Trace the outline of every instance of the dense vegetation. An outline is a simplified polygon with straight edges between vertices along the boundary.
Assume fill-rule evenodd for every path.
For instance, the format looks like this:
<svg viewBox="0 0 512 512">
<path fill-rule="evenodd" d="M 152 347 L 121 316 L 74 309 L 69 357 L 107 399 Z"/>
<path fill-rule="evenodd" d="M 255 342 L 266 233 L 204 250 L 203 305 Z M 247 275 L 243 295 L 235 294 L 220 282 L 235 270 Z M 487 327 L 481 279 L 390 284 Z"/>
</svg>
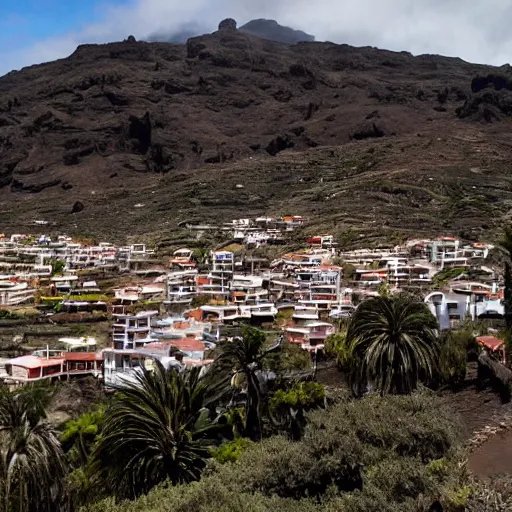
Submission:
<svg viewBox="0 0 512 512">
<path fill-rule="evenodd" d="M 308 356 L 286 345 L 281 338 L 271 343 L 260 330 L 248 329 L 233 341 L 218 346 L 215 362 L 206 373 L 198 368 L 182 372 L 156 364 L 139 371 L 119 386 L 115 395 L 62 426 L 60 434 L 49 426 L 44 410 L 51 398 L 51 389 L 36 387 L 0 393 L 0 512 L 81 512 L 252 511 L 337 511 L 346 512 L 507 510 L 509 497 L 497 491 L 490 497 L 486 489 L 473 483 L 466 471 L 457 420 L 433 390 L 443 386 L 458 387 L 464 379 L 468 353 L 476 349 L 470 329 L 438 336 L 436 321 L 424 304 L 409 297 L 387 295 L 363 301 L 347 325 L 328 341 L 328 353 L 334 357 L 349 387 L 325 388 L 315 381 L 315 368 Z M 498 505 L 492 509 L 477 507 L 491 499 Z"/>
</svg>

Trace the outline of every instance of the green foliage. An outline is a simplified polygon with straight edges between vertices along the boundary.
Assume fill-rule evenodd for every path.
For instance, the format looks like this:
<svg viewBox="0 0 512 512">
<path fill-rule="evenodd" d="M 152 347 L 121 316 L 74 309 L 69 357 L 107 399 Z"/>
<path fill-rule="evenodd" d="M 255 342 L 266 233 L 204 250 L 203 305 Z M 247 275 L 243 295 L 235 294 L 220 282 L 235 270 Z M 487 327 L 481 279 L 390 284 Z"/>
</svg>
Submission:
<svg viewBox="0 0 512 512">
<path fill-rule="evenodd" d="M 334 358 L 339 369 L 347 375 L 351 375 L 356 373 L 356 365 L 358 360 L 354 356 L 353 351 L 353 347 L 347 340 L 347 333 L 345 329 L 328 337 L 325 344 L 326 353 L 330 356 Z"/>
<path fill-rule="evenodd" d="M 383 282 L 379 285 L 378 290 L 378 294 L 382 297 L 390 297 L 391 295 L 389 284 L 385 282 Z"/>
<path fill-rule="evenodd" d="M 430 380 L 437 370 L 438 362 L 438 343 L 436 331 L 438 327 L 437 321 L 424 303 L 404 296 L 383 297 L 379 296 L 364 301 L 356 310 L 350 320 L 347 333 L 347 341 L 357 361 L 357 378 L 361 384 L 370 383 L 382 393 L 409 393 L 416 389 L 421 379 Z"/>
<path fill-rule="evenodd" d="M 236 462 L 240 457 L 244 451 L 253 445 L 251 441 L 245 438 L 239 438 L 226 442 L 219 447 L 213 450 L 212 454 L 214 458 L 218 463 L 223 464 L 230 462 Z"/>
<path fill-rule="evenodd" d="M 53 276 L 62 274 L 63 270 L 64 270 L 66 265 L 65 261 L 58 259 L 53 259 L 48 263 L 51 265 L 52 269 L 52 274 Z"/>
<path fill-rule="evenodd" d="M 64 457 L 56 433 L 45 421 L 45 406 L 50 396 L 49 392 L 40 386 L 30 389 L 23 389 L 10 392 L 5 388 L 0 388 L 0 512 L 27 512 L 32 511 L 51 512 L 57 509 L 57 501 L 63 494 L 63 485 L 66 469 Z"/>
<path fill-rule="evenodd" d="M 504 301 L 506 334 L 505 338 L 507 351 L 509 355 L 512 354 L 512 227 L 507 226 L 504 231 L 504 235 L 500 245 L 505 253 L 504 272 Z"/>
<path fill-rule="evenodd" d="M 95 410 L 83 414 L 76 419 L 68 421 L 65 425 L 60 438 L 63 449 L 68 454 L 68 458 L 74 467 L 85 465 L 87 462 L 100 433 L 105 414 L 105 409 L 103 406 Z"/>
<path fill-rule="evenodd" d="M 93 451 L 93 465 L 97 484 L 107 493 L 120 497 L 132 498 L 147 492 L 156 485 L 168 479 L 174 484 L 197 480 L 205 466 L 207 458 L 211 457 L 210 449 L 218 442 L 221 425 L 212 420 L 209 409 L 217 400 L 222 390 L 205 376 L 200 378 L 201 367 L 179 373 L 175 369 L 166 370 L 156 361 L 154 371 L 142 370 L 134 375 L 134 379 L 126 382 L 117 387 L 118 392 L 106 411 L 100 438 Z"/>
<path fill-rule="evenodd" d="M 356 267 L 352 264 L 348 263 L 344 263 L 342 264 L 343 268 L 343 277 L 348 280 L 354 280 L 356 276 Z"/>
<path fill-rule="evenodd" d="M 294 386 L 285 390 L 277 390 L 274 394 L 270 401 L 270 409 L 274 412 L 288 408 L 309 410 L 323 405 L 325 400 L 325 390 L 321 384 L 307 381 L 298 383 Z"/>
<path fill-rule="evenodd" d="M 447 268 L 442 270 L 435 274 L 432 280 L 433 287 L 440 288 L 445 285 L 451 280 L 452 280 L 466 273 L 466 269 L 462 268 L 453 267 Z"/>
<path fill-rule="evenodd" d="M 1 310 L 0 308 L 0 319 L 12 320 L 16 320 L 22 317 L 16 313 L 16 312 L 6 308 L 2 308 Z"/>
<path fill-rule="evenodd" d="M 266 355 L 264 362 L 264 368 L 279 373 L 284 373 L 296 370 L 306 370 L 311 367 L 311 359 L 309 354 L 298 346 L 290 343 L 285 343 L 280 351 L 277 351 Z"/>
<path fill-rule="evenodd" d="M 262 391 L 258 374 L 263 368 L 264 362 L 269 352 L 265 348 L 266 336 L 262 331 L 251 328 L 245 328 L 242 336 L 236 338 L 232 341 L 221 345 L 219 355 L 216 361 L 216 366 L 222 371 L 231 370 L 235 376 L 241 376 L 245 381 L 247 396 L 245 403 L 245 419 L 246 433 L 251 440 L 256 441 L 260 439 L 262 434 L 261 415 L 261 399 Z"/>
<path fill-rule="evenodd" d="M 202 306 L 209 304 L 210 300 L 210 297 L 203 295 L 198 295 L 193 298 L 191 302 L 191 307 L 194 308 L 199 308 Z"/>
<path fill-rule="evenodd" d="M 476 341 L 472 332 L 467 330 L 459 330 L 457 331 L 450 331 L 446 333 L 441 337 L 440 344 L 439 367 L 440 377 L 439 381 L 452 386 L 457 386 L 463 383 L 466 376 L 468 350 L 476 346 Z"/>
<path fill-rule="evenodd" d="M 306 412 L 325 405 L 325 390 L 321 384 L 314 382 L 307 381 L 305 382 L 298 382 L 286 389 L 280 389 L 276 391 L 270 400 L 269 405 L 269 411 L 274 427 L 285 432 L 292 439 L 297 440 L 302 437 L 307 422 L 305 416 Z"/>
<path fill-rule="evenodd" d="M 278 312 L 275 320 L 276 324 L 281 325 L 285 324 L 292 319 L 293 315 L 293 310 L 294 309 L 291 308 L 287 309 L 283 309 L 279 311 Z"/>
<path fill-rule="evenodd" d="M 308 500 L 299 501 L 275 497 L 266 497 L 259 493 L 242 492 L 235 483 L 229 481 L 221 475 L 216 474 L 202 478 L 200 482 L 196 482 L 186 485 L 172 487 L 167 485 L 160 486 L 154 490 L 147 496 L 143 496 L 134 502 L 125 502 L 117 504 L 113 499 L 107 499 L 95 505 L 85 508 L 80 512 L 239 512 L 319 512 L 318 507 L 312 502 Z"/>
<path fill-rule="evenodd" d="M 106 295 L 98 294 L 84 294 L 80 295 L 68 295 L 67 300 L 75 301 L 92 302 L 103 302 L 108 301 L 108 297 Z"/>
<path fill-rule="evenodd" d="M 360 400 L 342 401 L 326 411 L 312 411 L 302 440 L 295 443 L 279 435 L 245 447 L 235 457 L 229 464 L 213 464 L 199 482 L 175 487 L 161 486 L 133 503 L 114 504 L 112 500 L 105 501 L 82 512 L 212 512 L 216 511 L 283 512 L 404 512 L 427 510 L 432 502 L 446 494 L 447 475 L 452 474 L 458 460 L 450 455 L 456 440 L 457 425 L 453 423 L 452 414 L 434 394 L 417 393 L 409 396 L 370 396 Z M 463 483 L 450 482 L 450 493 L 464 493 Z"/>
<path fill-rule="evenodd" d="M 356 306 L 360 304 L 361 300 L 361 294 L 357 292 L 353 292 L 351 296 L 351 298 L 352 304 Z"/>
</svg>

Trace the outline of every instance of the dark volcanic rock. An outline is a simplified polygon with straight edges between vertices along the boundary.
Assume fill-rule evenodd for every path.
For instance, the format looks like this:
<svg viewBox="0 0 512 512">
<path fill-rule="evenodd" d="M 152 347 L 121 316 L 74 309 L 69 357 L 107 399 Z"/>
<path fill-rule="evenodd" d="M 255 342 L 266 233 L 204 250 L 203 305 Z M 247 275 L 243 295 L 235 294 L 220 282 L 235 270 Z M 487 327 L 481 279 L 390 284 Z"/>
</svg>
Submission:
<svg viewBox="0 0 512 512">
<path fill-rule="evenodd" d="M 508 75 L 497 75 L 491 74 L 486 76 L 478 76 L 473 79 L 471 84 L 471 88 L 473 93 L 477 93 L 487 88 L 493 88 L 498 91 L 504 89 L 512 91 L 512 76 Z"/>
<path fill-rule="evenodd" d="M 380 128 L 374 123 L 370 124 L 364 125 L 350 136 L 356 140 L 361 140 L 369 138 L 377 138 L 382 137 L 385 135 L 384 131 Z"/>
<path fill-rule="evenodd" d="M 271 156 L 275 156 L 280 152 L 290 148 L 294 148 L 294 142 L 290 139 L 288 135 L 283 136 L 279 136 L 274 139 L 267 145 L 266 150 Z"/>
<path fill-rule="evenodd" d="M 146 154 L 151 145 L 151 138 L 152 130 L 150 116 L 149 112 L 147 112 L 141 119 L 135 116 L 130 116 L 129 121 L 129 130 L 128 134 L 129 138 L 135 141 L 135 150 L 142 154 Z"/>
<path fill-rule="evenodd" d="M 72 214 L 82 212 L 85 208 L 84 204 L 80 201 L 76 201 L 73 206 L 71 212 Z"/>
<path fill-rule="evenodd" d="M 509 158 L 509 146 L 495 147 L 511 127 L 510 70 L 470 64 L 461 60 L 430 55 L 416 57 L 406 53 L 317 42 L 296 45 L 278 43 L 230 28 L 189 40 L 186 46 L 166 43 L 128 42 L 81 46 L 66 59 L 23 69 L 0 78 L 0 215 L 3 230 L 12 230 L 40 214 L 53 220 L 64 230 L 71 229 L 76 219 L 63 213 L 61 206 L 80 198 L 87 204 L 83 216 L 93 229 L 109 230 L 104 218 L 107 211 L 117 220 L 111 231 L 113 238 L 131 230 L 160 229 L 160 220 L 171 211 L 179 212 L 169 220 L 169 228 L 176 218 L 202 217 L 209 203 L 208 216 L 226 216 L 287 210 L 319 217 L 323 203 L 312 198 L 329 197 L 328 211 L 344 210 L 340 197 L 344 194 L 364 205 L 372 200 L 361 187 L 350 188 L 353 167 L 368 169 L 360 180 L 372 179 L 372 161 L 384 180 L 386 169 L 407 169 L 399 181 L 418 184 L 419 161 L 428 162 L 439 196 L 450 198 L 454 179 L 465 189 L 460 194 L 479 194 L 467 207 L 478 208 L 488 190 L 506 190 L 499 195 L 505 208 L 512 200 L 509 177 L 499 170 L 492 174 L 493 185 L 484 190 L 473 191 L 487 175 L 460 176 L 470 166 L 495 170 L 491 163 L 499 158 L 502 170 Z M 430 210 L 420 219 L 426 231 L 439 219 L 471 219 L 464 223 L 468 231 L 483 224 L 480 218 Z M 480 157 L 475 163 L 456 159 L 459 150 L 470 154 L 476 130 L 482 140 Z M 365 138 L 395 134 L 392 145 L 370 138 L 375 154 L 369 163 Z M 316 183 L 321 174 L 330 184 L 314 194 L 306 194 L 304 183 Z M 437 159 L 442 160 L 458 171 L 435 174 Z M 132 210 L 141 191 L 153 199 L 140 199 L 148 208 Z M 498 127 L 472 126 L 478 120 L 502 121 Z M 387 216 L 392 228 L 400 228 L 400 216 Z M 244 184 L 246 192 L 229 195 L 236 184 Z M 500 216 L 489 210 L 484 220 L 490 224 Z M 399 203 L 388 205 L 393 212 L 404 211 Z M 27 200 L 19 194 L 35 192 Z M 425 190 L 433 185 L 425 178 Z M 421 132 L 421 140 L 411 136 Z"/>
<path fill-rule="evenodd" d="M 301 42 L 311 42 L 315 40 L 315 37 L 299 30 L 295 30 L 289 27 L 283 26 L 274 20 L 264 19 L 257 19 L 249 22 L 241 27 L 239 30 L 261 38 L 268 39 L 273 41 L 291 44 L 295 44 Z"/>
<path fill-rule="evenodd" d="M 459 107 L 456 111 L 459 118 L 464 119 L 471 119 L 475 121 L 494 122 L 512 116 L 512 92 L 506 89 L 498 91 L 490 89 L 483 89 L 483 91 L 473 95 L 467 99 L 463 106 Z"/>
<path fill-rule="evenodd" d="M 218 28 L 220 30 L 236 30 L 237 28 L 237 21 L 231 18 L 227 18 L 220 22 Z"/>
</svg>

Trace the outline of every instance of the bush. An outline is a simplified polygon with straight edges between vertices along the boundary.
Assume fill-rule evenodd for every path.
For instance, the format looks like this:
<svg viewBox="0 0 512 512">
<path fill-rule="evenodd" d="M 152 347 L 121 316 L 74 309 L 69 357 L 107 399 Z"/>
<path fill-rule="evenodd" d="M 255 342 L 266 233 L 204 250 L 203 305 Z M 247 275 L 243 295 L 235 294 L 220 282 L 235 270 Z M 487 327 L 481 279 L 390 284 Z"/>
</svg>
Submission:
<svg viewBox="0 0 512 512">
<path fill-rule="evenodd" d="M 214 474 L 192 484 L 173 487 L 168 485 L 162 485 L 134 502 L 125 502 L 116 504 L 113 499 L 108 499 L 91 506 L 84 508 L 80 512 L 221 512 L 320 512 L 320 508 L 311 502 L 306 500 L 299 502 L 289 499 L 283 499 L 276 497 L 266 497 L 259 493 L 251 493 L 243 492 L 234 484 L 228 481 L 219 474 Z"/>
<path fill-rule="evenodd" d="M 53 259 L 49 261 L 52 268 L 52 275 L 57 275 L 62 274 L 62 273 L 66 266 L 66 262 L 62 260 L 58 259 Z"/>
<path fill-rule="evenodd" d="M 288 372 L 294 370 L 306 370 L 311 368 L 311 358 L 308 352 L 302 350 L 299 346 L 287 343 L 286 342 L 281 350 L 271 353 L 266 357 L 265 364 L 266 369 L 273 371 L 279 374 Z"/>
<path fill-rule="evenodd" d="M 401 456 L 417 457 L 425 463 L 442 458 L 457 441 L 456 426 L 452 413 L 446 409 L 432 393 L 426 391 L 408 396 L 396 396 L 382 397 L 374 395 L 358 400 L 343 402 L 332 407 L 327 414 L 317 411 L 310 413 L 304 443 L 317 443 L 320 435 L 330 438 L 334 444 L 337 439 L 350 437 L 365 445 L 367 458 L 361 461 L 365 464 L 373 464 L 375 451 L 388 451 Z"/>
<path fill-rule="evenodd" d="M 257 444 L 254 448 L 243 454 L 236 464 L 231 467 L 232 473 L 231 479 L 238 482 L 238 486 L 245 492 L 259 492 L 267 496 L 276 495 L 285 498 L 299 499 L 304 498 L 315 498 L 319 501 L 331 486 L 338 491 L 351 491 L 361 487 L 362 483 L 361 467 L 359 463 L 361 456 L 361 446 L 346 439 L 339 439 L 334 450 L 329 453 L 320 448 L 318 444 L 312 446 L 308 443 L 291 442 L 283 437 L 274 437 Z"/>
<path fill-rule="evenodd" d="M 269 407 L 274 426 L 279 430 L 283 430 L 288 434 L 291 439 L 297 440 L 301 438 L 306 424 L 305 412 L 325 405 L 325 390 L 321 384 L 314 382 L 299 382 L 287 389 L 280 389 L 276 391 L 270 400 Z"/>
<path fill-rule="evenodd" d="M 202 306 L 209 304 L 210 300 L 210 297 L 202 295 L 193 298 L 191 302 L 191 307 L 194 308 L 199 308 Z"/>
<path fill-rule="evenodd" d="M 223 464 L 230 462 L 236 462 L 240 457 L 244 451 L 253 445 L 253 442 L 245 438 L 237 438 L 232 441 L 226 442 L 212 452 L 213 457 L 218 463 Z"/>
<path fill-rule="evenodd" d="M 441 338 L 439 358 L 439 370 L 440 374 L 439 379 L 440 383 L 447 384 L 454 387 L 459 386 L 465 380 L 467 368 L 468 351 L 475 346 L 475 338 L 471 331 L 462 330 L 460 331 L 450 331 Z"/>
<path fill-rule="evenodd" d="M 325 400 L 325 390 L 321 384 L 314 382 L 299 382 L 298 384 L 289 389 L 276 391 L 270 401 L 270 409 L 276 412 L 283 408 L 303 409 L 308 410 L 322 406 Z"/>
<path fill-rule="evenodd" d="M 110 499 L 81 512 L 215 512 L 219 511 L 278 512 L 409 512 L 428 509 L 434 500 L 439 499 L 444 503 L 458 503 L 467 498 L 464 482 L 450 480 L 455 462 L 450 453 L 456 438 L 452 415 L 433 394 L 426 392 L 405 396 L 369 396 L 360 400 L 342 401 L 326 411 L 314 411 L 308 415 L 309 421 L 301 441 L 293 442 L 279 435 L 251 445 L 240 440 L 226 445 L 220 462 L 229 461 L 232 453 L 236 460 L 228 464 L 211 463 L 199 482 L 176 487 L 160 486 L 133 503 L 116 504 Z M 449 479 L 452 491 L 444 493 L 444 485 Z"/>
</svg>

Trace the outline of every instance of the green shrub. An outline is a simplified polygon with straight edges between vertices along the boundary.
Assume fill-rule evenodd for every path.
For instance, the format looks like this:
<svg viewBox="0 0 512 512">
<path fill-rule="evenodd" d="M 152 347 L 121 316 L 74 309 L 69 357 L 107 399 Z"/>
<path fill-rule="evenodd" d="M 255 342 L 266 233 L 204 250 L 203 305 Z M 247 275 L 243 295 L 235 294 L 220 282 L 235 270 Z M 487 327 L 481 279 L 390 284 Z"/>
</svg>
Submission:
<svg viewBox="0 0 512 512">
<path fill-rule="evenodd" d="M 68 296 L 66 300 L 76 301 L 89 302 L 100 302 L 100 301 L 104 302 L 108 300 L 108 298 L 106 295 L 98 294 L 84 294 L 82 295 L 72 295 Z"/>
<path fill-rule="evenodd" d="M 309 410 L 323 405 L 325 400 L 325 391 L 322 385 L 316 382 L 301 382 L 286 390 L 277 390 L 274 394 L 270 401 L 270 408 L 274 413 L 284 408 L 288 408 Z"/>
<path fill-rule="evenodd" d="M 51 265 L 52 269 L 52 275 L 57 275 L 62 274 L 63 270 L 64 270 L 66 265 L 65 261 L 58 259 L 53 259 L 48 263 Z"/>
<path fill-rule="evenodd" d="M 267 356 L 265 362 L 265 368 L 273 371 L 277 373 L 285 373 L 294 370 L 308 370 L 311 366 L 311 359 L 309 353 L 303 350 L 298 346 L 293 344 L 285 343 L 282 349 L 272 353 Z"/>
<path fill-rule="evenodd" d="M 210 297 L 202 295 L 193 298 L 191 302 L 191 307 L 194 308 L 199 308 L 202 306 L 207 305 L 210 301 Z"/>
<path fill-rule="evenodd" d="M 351 437 L 356 439 L 367 447 L 365 451 L 369 458 L 362 463 L 373 463 L 372 456 L 376 453 L 370 449 L 390 451 L 401 456 L 417 457 L 426 463 L 443 457 L 457 441 L 456 423 L 452 412 L 448 411 L 433 393 L 427 391 L 407 396 L 391 396 L 383 397 L 372 395 L 360 400 L 342 402 L 330 408 L 328 415 L 318 410 L 309 414 L 309 422 L 304 439 L 305 443 L 317 443 L 319 432 L 336 442 L 340 437 Z"/>
<path fill-rule="evenodd" d="M 16 320 L 21 318 L 20 316 L 13 311 L 6 308 L 2 308 L 1 310 L 0 308 L 0 319 L 12 320 Z"/>
<path fill-rule="evenodd" d="M 443 383 L 455 387 L 462 384 L 466 376 L 468 350 L 476 340 L 473 334 L 467 331 L 451 331 L 442 336 L 440 341 L 439 364 L 439 371 L 440 375 L 437 380 L 437 384 Z"/>
<path fill-rule="evenodd" d="M 267 496 L 276 495 L 285 498 L 299 499 L 304 498 L 313 498 L 320 499 L 332 486 L 338 491 L 350 491 L 361 487 L 362 477 L 360 461 L 362 453 L 360 444 L 351 442 L 348 438 L 337 440 L 331 451 L 323 450 L 324 446 L 317 443 L 313 445 L 309 442 L 293 442 L 278 436 L 260 442 L 252 449 L 245 452 L 231 468 L 233 478 L 244 492 L 260 492 Z"/>
<path fill-rule="evenodd" d="M 221 464 L 224 464 L 230 462 L 236 462 L 240 457 L 245 450 L 253 445 L 253 442 L 245 438 L 237 438 L 232 441 L 229 441 L 223 444 L 212 452 L 214 459 Z"/>
<path fill-rule="evenodd" d="M 298 501 L 276 497 L 266 497 L 259 493 L 242 492 L 234 483 L 230 482 L 220 474 L 205 477 L 199 482 L 174 487 L 167 485 L 163 485 L 154 489 L 147 496 L 143 496 L 134 502 L 124 502 L 116 504 L 113 499 L 104 500 L 94 505 L 84 508 L 80 512 L 240 512 L 321 512 L 320 508 L 312 502 L 307 500 Z"/>
<path fill-rule="evenodd" d="M 200 481 L 176 487 L 160 486 L 135 502 L 115 504 L 113 500 L 106 500 L 81 512 L 205 512 L 230 511 L 265 512 L 400 512 L 426 511 L 436 498 L 445 503 L 461 503 L 468 498 L 463 478 L 453 477 L 455 461 L 450 455 L 457 438 L 452 416 L 433 393 L 424 392 L 406 396 L 371 396 L 358 400 L 343 400 L 326 410 L 310 412 L 302 441 L 293 442 L 281 436 L 274 436 L 253 445 L 242 440 L 224 445 L 217 452 L 222 463 L 211 462 Z M 287 397 L 283 403 L 296 403 L 294 399 Z M 450 512 L 455 512 L 456 508 L 446 508 Z M 450 486 L 443 489 L 448 479 Z"/>
</svg>

